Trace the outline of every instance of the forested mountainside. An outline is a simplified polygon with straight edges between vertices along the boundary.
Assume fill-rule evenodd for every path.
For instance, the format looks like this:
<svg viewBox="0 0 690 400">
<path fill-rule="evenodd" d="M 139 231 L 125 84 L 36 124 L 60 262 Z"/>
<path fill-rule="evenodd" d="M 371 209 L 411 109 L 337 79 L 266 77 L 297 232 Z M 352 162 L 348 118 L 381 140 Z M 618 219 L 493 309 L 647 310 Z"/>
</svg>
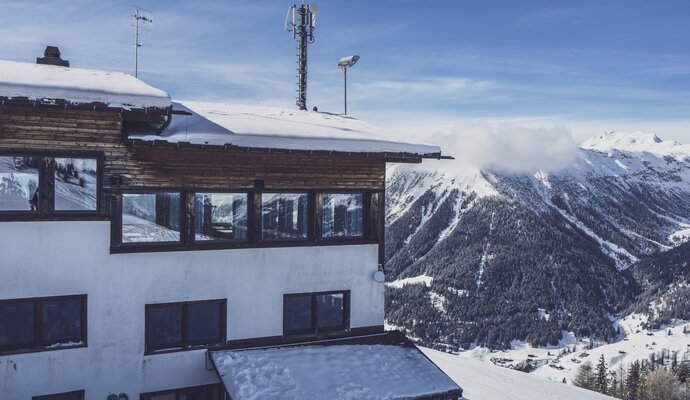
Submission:
<svg viewBox="0 0 690 400">
<path fill-rule="evenodd" d="M 564 330 L 607 341 L 617 334 L 611 322 L 613 316 L 629 310 L 644 296 L 649 302 L 660 290 L 650 292 L 650 284 L 667 285 L 666 281 L 644 277 L 645 265 L 675 254 L 669 251 L 687 240 L 690 233 L 690 149 L 686 146 L 664 141 L 651 134 L 625 134 L 611 133 L 594 138 L 582 144 L 575 162 L 570 168 L 553 173 L 541 172 L 515 174 L 495 170 L 460 167 L 454 161 L 440 161 L 425 167 L 401 166 L 389 171 L 386 249 L 388 286 L 386 292 L 387 322 L 406 330 L 410 336 L 429 346 L 467 347 L 473 343 L 493 348 L 508 348 L 512 340 L 526 340 L 535 345 L 557 344 Z"/>
<path fill-rule="evenodd" d="M 690 320 L 690 241 L 650 259 L 639 262 L 633 269 L 635 277 L 643 289 L 643 293 L 638 297 L 634 311 L 649 315 L 648 326 L 657 329 L 661 326 L 669 323 L 674 319 Z"/>
</svg>

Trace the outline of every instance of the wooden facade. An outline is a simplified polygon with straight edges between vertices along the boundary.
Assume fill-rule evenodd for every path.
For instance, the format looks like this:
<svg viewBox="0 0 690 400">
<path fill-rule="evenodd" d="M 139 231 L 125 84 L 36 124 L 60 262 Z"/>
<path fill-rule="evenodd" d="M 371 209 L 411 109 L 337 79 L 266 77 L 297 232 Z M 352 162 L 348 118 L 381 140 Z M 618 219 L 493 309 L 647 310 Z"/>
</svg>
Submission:
<svg viewBox="0 0 690 400">
<path fill-rule="evenodd" d="M 79 109 L 38 108 L 1 105 L 0 110 L 0 150 L 18 150 L 76 152 L 101 152 L 104 157 L 104 169 L 103 190 L 107 192 L 123 188 L 143 187 L 164 188 L 248 189 L 254 188 L 257 180 L 261 181 L 266 189 L 307 189 L 384 190 L 386 158 L 374 156 L 296 152 L 291 153 L 216 147 L 202 147 L 186 144 L 174 144 L 159 142 L 128 141 L 123 134 L 123 112 L 116 110 L 95 111 Z"/>
</svg>

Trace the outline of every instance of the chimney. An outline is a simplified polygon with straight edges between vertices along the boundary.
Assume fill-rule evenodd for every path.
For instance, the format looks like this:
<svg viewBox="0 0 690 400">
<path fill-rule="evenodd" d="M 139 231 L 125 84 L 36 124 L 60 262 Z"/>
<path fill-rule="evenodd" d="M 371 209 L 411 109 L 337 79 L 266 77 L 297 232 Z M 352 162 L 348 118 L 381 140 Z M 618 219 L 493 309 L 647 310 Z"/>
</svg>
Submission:
<svg viewBox="0 0 690 400">
<path fill-rule="evenodd" d="M 35 59 L 37 64 L 54 65 L 58 66 L 69 67 L 70 65 L 68 60 L 62 60 L 59 48 L 55 46 L 47 46 L 44 52 L 44 57 Z"/>
</svg>

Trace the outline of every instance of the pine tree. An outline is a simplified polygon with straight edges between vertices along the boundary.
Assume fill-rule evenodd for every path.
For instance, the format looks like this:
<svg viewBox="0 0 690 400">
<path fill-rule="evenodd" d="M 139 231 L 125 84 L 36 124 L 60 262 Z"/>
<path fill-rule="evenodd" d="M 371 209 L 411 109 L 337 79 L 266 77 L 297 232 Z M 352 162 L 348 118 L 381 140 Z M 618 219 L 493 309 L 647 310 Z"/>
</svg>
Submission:
<svg viewBox="0 0 690 400">
<path fill-rule="evenodd" d="M 604 355 L 602 354 L 596 367 L 596 373 L 595 390 L 603 394 L 606 394 L 608 390 L 608 373 L 607 366 L 605 360 Z"/>
<path fill-rule="evenodd" d="M 641 367 L 639 361 L 634 361 L 631 365 L 627 375 L 626 383 L 626 387 L 625 400 L 640 400 L 639 392 Z"/>
<path fill-rule="evenodd" d="M 573 380 L 573 384 L 576 386 L 591 390 L 595 389 L 594 388 L 594 384 L 593 367 L 591 362 L 587 361 L 582 363 L 578 369 L 577 374 Z"/>
</svg>

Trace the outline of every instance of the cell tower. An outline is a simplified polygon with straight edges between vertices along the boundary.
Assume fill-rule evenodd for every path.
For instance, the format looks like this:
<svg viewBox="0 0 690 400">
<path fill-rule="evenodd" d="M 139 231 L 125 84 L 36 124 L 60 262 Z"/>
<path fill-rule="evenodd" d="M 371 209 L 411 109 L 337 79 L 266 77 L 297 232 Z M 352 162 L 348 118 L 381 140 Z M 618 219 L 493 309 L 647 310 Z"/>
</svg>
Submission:
<svg viewBox="0 0 690 400">
<path fill-rule="evenodd" d="M 300 110 L 306 110 L 307 74 L 307 48 L 309 44 L 314 42 L 314 32 L 316 20 L 316 16 L 320 7 L 316 4 L 307 5 L 303 3 L 300 6 L 294 5 L 289 8 L 286 16 L 285 25 L 285 29 L 293 34 L 293 38 L 297 40 L 299 44 L 297 48 L 298 52 L 298 94 L 296 104 Z"/>
<path fill-rule="evenodd" d="M 147 10 L 142 9 L 138 7 L 135 7 L 135 10 L 132 16 L 134 18 L 135 34 L 135 40 L 134 44 L 135 50 L 135 67 L 134 76 L 138 78 L 138 58 L 139 48 L 144 44 L 140 42 L 141 33 L 145 30 L 149 30 L 145 28 L 145 24 L 152 23 L 152 19 L 150 16 L 151 12 Z"/>
</svg>

